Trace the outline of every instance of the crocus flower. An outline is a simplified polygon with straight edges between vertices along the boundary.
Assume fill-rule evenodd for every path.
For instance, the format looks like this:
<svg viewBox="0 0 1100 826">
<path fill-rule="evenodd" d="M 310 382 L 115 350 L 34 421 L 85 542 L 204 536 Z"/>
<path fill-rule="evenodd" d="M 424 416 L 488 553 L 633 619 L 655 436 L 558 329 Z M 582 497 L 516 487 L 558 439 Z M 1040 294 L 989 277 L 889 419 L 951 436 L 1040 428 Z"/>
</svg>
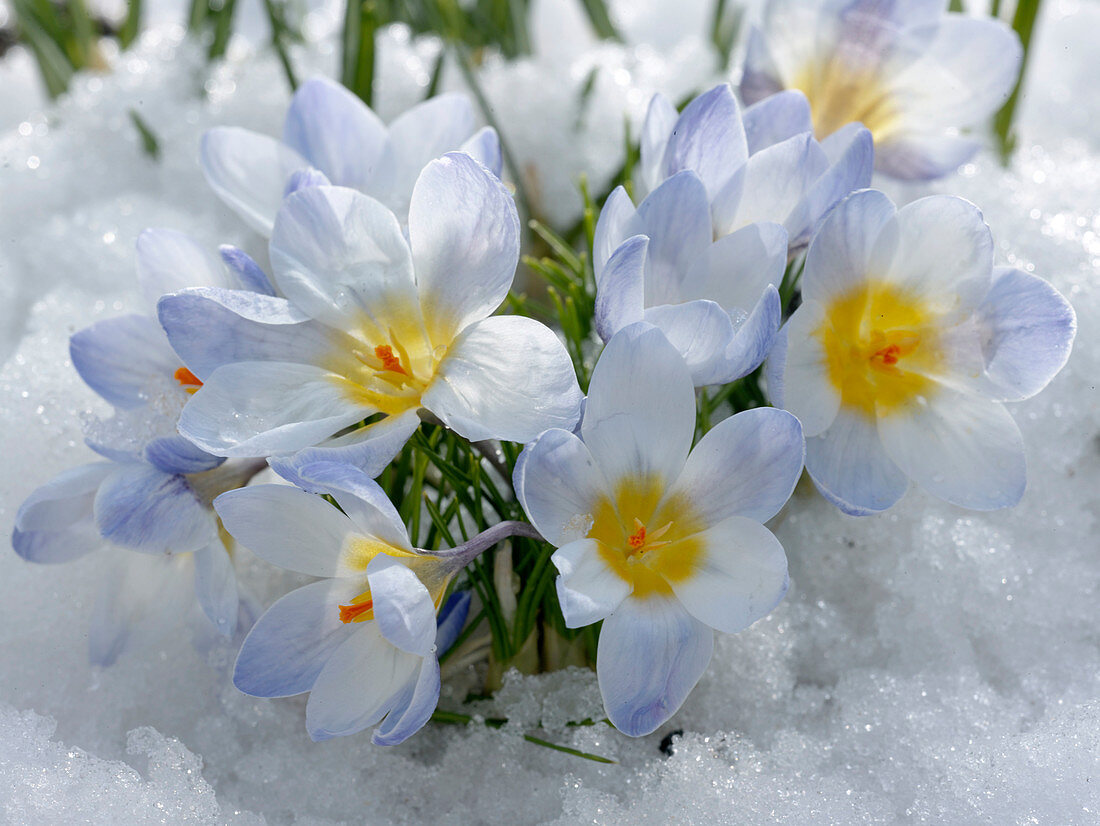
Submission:
<svg viewBox="0 0 1100 826">
<path fill-rule="evenodd" d="M 932 179 L 948 174 L 971 157 L 980 144 L 958 131 L 984 121 L 1004 103 L 1017 79 L 1023 54 L 1017 35 L 1001 21 L 945 12 L 945 3 L 932 0 L 771 0 L 765 7 L 763 27 L 751 31 L 741 85 L 742 98 L 751 104 L 785 89 L 800 89 L 810 101 L 815 133 L 823 142 L 858 121 L 872 131 L 877 170 L 901 179 Z"/>
<path fill-rule="evenodd" d="M 12 546 L 26 560 L 43 563 L 65 562 L 106 546 L 118 575 L 99 601 L 89 634 L 92 662 L 107 666 L 137 638 L 145 638 L 196 601 L 219 634 L 232 637 L 239 618 L 239 599 L 233 567 L 220 535 L 211 503 L 216 494 L 245 482 L 259 468 L 255 462 L 229 462 L 204 452 L 175 432 L 179 412 L 200 383 L 182 364 L 154 316 L 134 314 L 101 321 L 73 335 L 70 344 L 71 361 L 84 381 L 116 409 L 113 418 L 91 424 L 85 441 L 107 460 L 69 470 L 34 491 L 17 511 Z M 264 287 L 256 267 L 240 250 L 224 249 L 229 268 L 187 236 L 170 230 L 146 230 L 137 241 L 137 265 L 140 288 L 151 310 L 160 294 L 191 285 Z M 120 549 L 138 550 L 145 554 L 128 554 Z"/>
<path fill-rule="evenodd" d="M 288 485 L 261 485 L 225 493 L 214 504 L 226 527 L 239 542 L 276 566 L 322 578 L 282 597 L 262 615 L 244 641 L 235 667 L 234 682 L 243 693 L 260 697 L 281 697 L 310 692 L 306 713 L 306 728 L 314 741 L 352 734 L 377 725 L 371 740 L 380 745 L 398 744 L 423 727 L 436 707 L 441 682 L 437 655 L 453 642 L 465 621 L 468 597 L 436 619 L 452 577 L 489 544 L 431 553 L 413 548 L 398 513 L 377 484 L 359 470 L 345 464 L 321 462 L 300 469 L 312 489 L 332 495 L 339 509 L 319 496 Z"/>
<path fill-rule="evenodd" d="M 565 347 L 548 328 L 528 318 L 490 315 L 505 299 L 518 261 L 519 235 L 516 207 L 499 179 L 467 155 L 453 152 L 427 165 L 414 188 L 406 238 L 395 214 L 358 191 L 339 187 L 306 187 L 288 197 L 276 221 L 270 247 L 275 282 L 286 299 L 218 289 L 187 290 L 160 300 L 160 318 L 176 351 L 203 384 L 180 415 L 180 431 L 202 449 L 216 455 L 234 457 L 285 456 L 324 442 L 323 446 L 296 454 L 297 465 L 337 454 L 375 475 L 391 460 L 418 425 L 422 407 L 469 440 L 496 438 L 527 442 L 549 426 L 573 427 L 578 417 L 581 394 Z M 325 440 L 372 416 L 382 419 L 329 441 Z"/>
<path fill-rule="evenodd" d="M 467 152 L 499 176 L 501 169 L 501 155 L 496 133 L 490 126 L 476 131 L 473 107 L 463 94 L 442 94 L 416 105 L 387 126 L 358 97 L 340 85 L 321 77 L 304 82 L 293 97 L 285 120 L 282 140 L 237 127 L 218 127 L 207 132 L 202 140 L 201 158 L 204 174 L 217 195 L 257 232 L 270 237 L 278 210 L 296 173 L 311 172 L 311 183 L 326 183 L 356 189 L 384 203 L 405 222 L 413 186 L 422 168 L 430 161 L 453 149 Z"/>
<path fill-rule="evenodd" d="M 580 627 L 603 620 L 597 651 L 598 679 L 608 717 L 622 732 L 635 737 L 654 731 L 679 708 L 704 671 L 712 654 L 713 629 L 737 633 L 774 609 L 788 587 L 786 556 L 777 539 L 762 523 L 774 516 L 788 499 L 801 472 L 804 448 L 798 420 L 783 411 L 767 408 L 744 411 L 718 424 L 691 450 L 696 414 L 692 380 L 683 360 L 658 329 L 642 322 L 623 329 L 611 339 L 594 369 L 580 435 L 557 429 L 545 432 L 521 454 L 514 475 L 516 493 L 533 524 L 557 550 L 551 558 L 558 570 L 557 593 L 567 627 Z"/>
<path fill-rule="evenodd" d="M 692 100 L 680 115 L 665 97 L 657 94 L 651 101 L 642 132 L 637 182 L 641 193 L 651 192 L 667 179 L 685 170 L 693 170 L 704 184 L 710 207 L 715 239 L 757 222 L 780 223 L 787 229 L 791 255 L 803 248 L 825 214 L 846 194 L 870 184 L 873 161 L 871 134 L 855 124 L 819 141 L 814 137 L 808 102 L 799 92 L 789 92 L 741 111 L 728 84 L 722 84 Z"/>
<path fill-rule="evenodd" d="M 782 320 L 778 287 L 787 262 L 787 232 L 776 223 L 751 224 L 714 242 L 705 186 L 693 170 L 684 170 L 662 182 L 636 209 L 622 186 L 613 191 L 600 215 L 595 238 L 596 328 L 605 342 L 623 327 L 644 320 L 660 328 L 688 363 L 695 386 L 725 383 L 749 374 L 765 359 Z"/>
<path fill-rule="evenodd" d="M 801 286 L 803 301 L 781 333 L 768 365 L 768 389 L 773 401 L 799 416 L 807 437 L 806 468 L 822 493 L 848 514 L 863 515 L 884 510 L 904 496 L 910 479 L 936 496 L 963 507 L 986 510 L 1015 505 L 1025 490 L 1025 459 L 1020 432 L 1002 402 L 1025 399 L 1040 391 L 1067 361 L 1076 326 L 1074 312 L 1062 296 L 1044 280 L 1016 269 L 993 267 L 992 236 L 976 206 L 956 197 L 932 196 L 897 210 L 885 195 L 869 189 L 852 195 L 829 216 L 809 248 Z"/>
</svg>

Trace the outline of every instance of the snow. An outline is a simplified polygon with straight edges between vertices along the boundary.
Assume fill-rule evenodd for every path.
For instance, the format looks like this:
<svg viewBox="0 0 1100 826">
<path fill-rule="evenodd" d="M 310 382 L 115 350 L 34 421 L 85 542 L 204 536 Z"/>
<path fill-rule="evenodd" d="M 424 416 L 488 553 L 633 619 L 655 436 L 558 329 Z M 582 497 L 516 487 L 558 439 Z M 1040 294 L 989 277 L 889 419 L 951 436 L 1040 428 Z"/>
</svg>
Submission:
<svg viewBox="0 0 1100 826">
<path fill-rule="evenodd" d="M 495 700 L 476 704 L 475 713 L 511 720 L 502 728 L 431 725 L 400 748 L 381 749 L 359 736 L 314 745 L 305 734 L 303 698 L 267 702 L 242 696 L 226 680 L 234 652 L 225 644 L 197 653 L 183 627 L 151 651 L 98 671 L 86 664 L 87 623 L 104 565 L 101 551 L 64 566 L 36 566 L 0 553 L 0 819 L 13 823 L 581 823 L 615 824 L 684 823 L 1096 823 L 1100 809 L 1100 549 L 1096 540 L 1100 493 L 1100 340 L 1100 103 L 1091 88 L 1100 66 L 1100 5 L 1048 0 L 1021 122 L 1021 151 L 1008 171 L 987 154 L 933 190 L 961 194 L 981 206 L 997 240 L 997 259 L 1047 276 L 1076 305 L 1080 330 L 1070 363 L 1044 394 L 1012 407 L 1028 446 L 1029 490 L 1017 509 L 989 514 L 962 511 L 915 492 L 887 514 L 862 520 L 842 516 L 803 486 L 773 524 L 790 558 L 792 589 L 777 611 L 740 636 L 719 636 L 713 664 L 681 712 L 653 736 L 631 741 L 603 725 L 569 727 L 568 722 L 603 716 L 593 673 L 578 670 L 509 679 Z M 67 362 L 67 337 L 95 320 L 138 309 L 132 244 L 144 226 L 176 227 L 212 245 L 232 242 L 260 255 L 263 246 L 208 191 L 197 170 L 197 139 L 208 126 L 228 122 L 277 134 L 288 94 L 273 58 L 241 54 L 206 83 L 207 100 L 196 97 L 199 57 L 170 26 L 151 30 L 110 76 L 86 77 L 58 108 L 17 116 L 0 145 L 0 532 L 8 535 L 17 506 L 37 485 L 92 456 L 81 442 L 81 413 L 104 410 Z M 554 75 L 535 58 L 516 67 L 494 62 L 484 69 L 498 120 L 516 125 L 517 155 L 538 161 L 541 176 L 568 182 L 581 163 L 613 172 L 622 143 L 595 133 L 561 147 L 565 124 L 552 122 L 543 135 L 523 122 L 537 112 L 550 122 L 571 79 Z M 439 46 L 396 29 L 387 33 L 379 108 L 389 118 L 423 95 Z M 246 557 L 239 572 L 264 605 L 299 581 Z M 127 113 L 135 107 L 161 140 L 160 163 L 145 158 Z M 334 65 L 333 46 L 325 39 L 296 54 L 305 75 Z M 619 761 L 599 765 L 523 741 L 528 733 Z M 463 712 L 469 673 L 446 683 L 441 708 Z M 570 217 L 564 183 L 550 200 L 563 222 Z M 894 198 L 915 198 L 931 188 L 890 188 Z M 622 91 L 640 88 L 639 78 L 624 67 Z M 621 109 L 599 117 L 621 124 Z"/>
</svg>

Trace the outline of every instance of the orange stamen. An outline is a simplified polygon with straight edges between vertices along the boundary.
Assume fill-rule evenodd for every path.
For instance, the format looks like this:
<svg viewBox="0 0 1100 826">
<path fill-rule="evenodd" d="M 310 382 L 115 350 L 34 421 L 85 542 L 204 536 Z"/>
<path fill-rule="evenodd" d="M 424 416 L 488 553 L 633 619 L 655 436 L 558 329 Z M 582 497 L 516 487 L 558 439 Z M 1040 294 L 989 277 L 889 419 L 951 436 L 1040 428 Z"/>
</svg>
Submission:
<svg viewBox="0 0 1100 826">
<path fill-rule="evenodd" d="M 349 605 L 339 605 L 339 618 L 341 622 L 346 624 L 353 622 L 363 614 L 371 611 L 373 607 L 373 601 L 369 599 L 359 603 L 353 603 Z"/>
<path fill-rule="evenodd" d="M 178 383 L 190 394 L 194 394 L 204 384 L 187 367 L 180 367 L 173 374 Z"/>
<path fill-rule="evenodd" d="M 385 370 L 402 374 L 408 375 L 399 358 L 394 355 L 391 345 L 379 345 L 374 348 L 375 355 L 382 363 Z"/>
<path fill-rule="evenodd" d="M 896 365 L 901 354 L 901 347 L 896 344 L 892 344 L 874 353 L 873 358 L 880 361 L 884 364 L 890 366 Z"/>
<path fill-rule="evenodd" d="M 635 533 L 628 538 L 628 543 L 632 549 L 637 550 L 643 547 L 646 541 L 646 529 L 643 525 L 639 525 Z"/>
</svg>

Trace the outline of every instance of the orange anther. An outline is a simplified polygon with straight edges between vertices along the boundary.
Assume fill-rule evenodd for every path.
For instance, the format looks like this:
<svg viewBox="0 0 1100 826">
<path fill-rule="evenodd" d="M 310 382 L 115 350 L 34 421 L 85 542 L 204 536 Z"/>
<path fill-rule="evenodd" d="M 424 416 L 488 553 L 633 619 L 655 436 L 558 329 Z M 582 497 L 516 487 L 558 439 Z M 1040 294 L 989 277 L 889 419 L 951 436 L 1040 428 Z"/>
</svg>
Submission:
<svg viewBox="0 0 1100 826">
<path fill-rule="evenodd" d="M 354 621 L 363 614 L 372 611 L 373 605 L 373 601 L 368 599 L 360 603 L 353 603 L 349 605 L 339 605 L 339 618 L 341 622 L 346 624 Z"/>
<path fill-rule="evenodd" d="M 878 359 L 884 364 L 890 366 L 896 365 L 901 354 L 901 347 L 896 344 L 892 344 L 874 353 L 874 358 Z"/>
<path fill-rule="evenodd" d="M 194 394 L 204 383 L 196 377 L 190 370 L 185 367 L 180 367 L 174 372 L 173 376 L 177 381 L 188 393 Z"/>
<path fill-rule="evenodd" d="M 379 345 L 374 348 L 374 354 L 382 363 L 385 370 L 402 374 L 408 375 L 399 358 L 394 355 L 391 345 Z"/>
<path fill-rule="evenodd" d="M 632 549 L 637 550 L 643 547 L 646 542 L 646 530 L 644 526 L 640 526 L 633 535 L 628 538 L 628 542 Z"/>
</svg>

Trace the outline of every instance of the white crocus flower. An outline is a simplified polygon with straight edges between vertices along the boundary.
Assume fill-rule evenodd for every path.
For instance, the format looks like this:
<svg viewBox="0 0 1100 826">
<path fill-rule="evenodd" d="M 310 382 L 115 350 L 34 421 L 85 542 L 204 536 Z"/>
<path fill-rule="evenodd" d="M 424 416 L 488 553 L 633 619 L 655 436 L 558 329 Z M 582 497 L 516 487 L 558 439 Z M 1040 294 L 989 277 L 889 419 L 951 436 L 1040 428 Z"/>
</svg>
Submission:
<svg viewBox="0 0 1100 826">
<path fill-rule="evenodd" d="M 799 422 L 790 414 L 770 408 L 745 411 L 719 423 L 691 450 L 695 424 L 694 392 L 688 366 L 659 330 L 643 322 L 625 328 L 611 339 L 595 368 L 579 436 L 563 430 L 549 430 L 524 450 L 514 474 L 517 495 L 536 529 L 558 549 L 551 559 L 559 570 L 558 597 L 567 626 L 580 627 L 603 620 L 597 655 L 598 678 L 609 720 L 624 733 L 637 737 L 654 731 L 680 707 L 710 661 L 714 630 L 737 633 L 774 609 L 788 588 L 786 556 L 777 539 L 762 523 L 776 514 L 789 497 L 802 470 L 803 442 Z"/>
<path fill-rule="evenodd" d="M 217 289 L 187 290 L 160 300 L 160 318 L 176 351 L 203 384 L 182 412 L 179 431 L 205 450 L 219 456 L 299 455 L 278 468 L 293 480 L 292 464 L 339 457 L 377 474 L 418 427 L 420 410 L 427 410 L 466 439 L 529 441 L 549 427 L 573 428 L 579 416 L 581 393 L 566 349 L 550 329 L 527 317 L 491 316 L 509 293 L 519 256 L 519 223 L 514 202 L 498 179 L 466 154 L 451 153 L 425 167 L 412 194 L 407 239 L 396 216 L 378 202 L 346 187 L 309 187 L 289 195 L 276 221 L 270 247 L 274 279 L 284 298 Z M 382 419 L 332 440 L 342 431 L 374 415 Z"/>
<path fill-rule="evenodd" d="M 848 514 L 863 515 L 887 509 L 903 496 L 911 479 L 936 496 L 963 507 L 986 510 L 1015 505 L 1025 490 L 1025 458 L 1020 432 L 1002 402 L 1020 400 L 1038 393 L 1066 363 L 1075 331 L 1075 313 L 1062 296 L 1044 280 L 1016 269 L 993 267 L 993 239 L 976 206 L 959 198 L 933 195 L 898 210 L 881 192 L 866 190 L 853 195 L 832 212 L 809 247 L 801 284 L 803 302 L 783 329 L 768 363 L 768 390 L 773 401 L 799 416 L 807 437 L 806 468 L 822 493 Z"/>
</svg>

